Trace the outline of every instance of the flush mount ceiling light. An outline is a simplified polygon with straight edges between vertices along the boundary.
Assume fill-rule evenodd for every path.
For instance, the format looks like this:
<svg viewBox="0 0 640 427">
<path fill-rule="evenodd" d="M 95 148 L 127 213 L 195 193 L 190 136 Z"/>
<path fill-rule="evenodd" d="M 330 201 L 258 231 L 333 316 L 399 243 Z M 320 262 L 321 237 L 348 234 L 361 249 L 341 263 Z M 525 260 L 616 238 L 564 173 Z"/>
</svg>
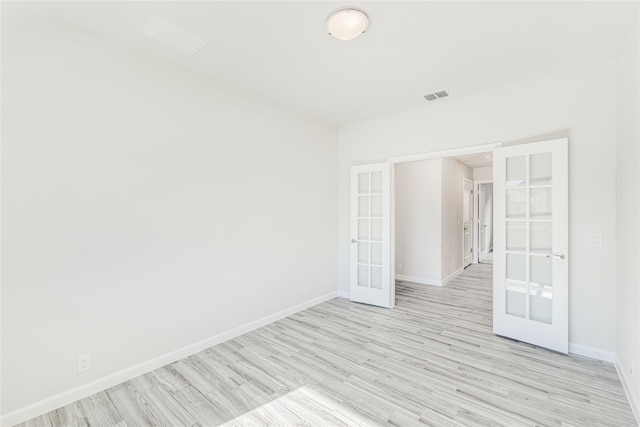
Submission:
<svg viewBox="0 0 640 427">
<path fill-rule="evenodd" d="M 327 19 L 327 29 L 329 34 L 340 40 L 351 40 L 362 34 L 367 30 L 369 21 L 367 15 L 363 12 L 359 10 L 351 8 L 345 8 L 335 12 Z"/>
</svg>

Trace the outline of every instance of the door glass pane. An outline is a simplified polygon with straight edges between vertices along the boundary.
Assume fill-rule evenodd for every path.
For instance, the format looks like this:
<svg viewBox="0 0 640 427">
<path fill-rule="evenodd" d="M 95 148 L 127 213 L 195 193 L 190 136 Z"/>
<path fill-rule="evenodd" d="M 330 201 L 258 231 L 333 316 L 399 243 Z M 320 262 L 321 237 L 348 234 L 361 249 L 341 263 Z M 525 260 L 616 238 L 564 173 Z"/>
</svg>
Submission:
<svg viewBox="0 0 640 427">
<path fill-rule="evenodd" d="M 551 288 L 552 284 L 552 260 L 543 256 L 530 256 L 530 285 L 548 288 Z"/>
<path fill-rule="evenodd" d="M 371 209 L 371 216 L 374 217 L 382 217 L 382 196 L 378 195 L 376 196 L 371 196 L 371 200 L 372 204 Z"/>
<path fill-rule="evenodd" d="M 526 292 L 524 288 L 512 286 L 507 286 L 506 295 L 506 313 L 512 315 L 524 318 L 526 313 Z"/>
<path fill-rule="evenodd" d="M 371 175 L 371 192 L 374 193 L 382 193 L 382 172 L 372 172 Z"/>
<path fill-rule="evenodd" d="M 506 187 L 512 187 L 523 186 L 525 183 L 525 156 L 518 156 L 514 157 L 510 157 L 506 158 Z"/>
<path fill-rule="evenodd" d="M 358 240 L 369 240 L 369 220 L 364 219 L 360 219 L 359 221 L 358 219 Z"/>
<path fill-rule="evenodd" d="M 543 153 L 539 154 L 532 154 L 530 157 L 530 185 L 543 185 L 552 183 L 552 160 L 551 153 Z"/>
<path fill-rule="evenodd" d="M 358 196 L 358 216 L 361 217 L 368 217 L 369 215 L 369 196 Z"/>
<path fill-rule="evenodd" d="M 382 287 L 382 269 L 379 267 L 371 267 L 371 287 L 377 289 L 381 289 Z"/>
<path fill-rule="evenodd" d="M 526 193 L 525 189 L 510 189 L 505 191 L 506 195 L 506 218 L 524 218 L 526 214 Z"/>
<path fill-rule="evenodd" d="M 382 241 L 382 221 L 378 219 L 375 219 L 371 221 L 372 225 L 371 236 L 371 240 L 376 241 Z"/>
<path fill-rule="evenodd" d="M 368 277 L 368 273 L 369 267 L 360 265 L 358 267 L 358 286 L 367 287 L 369 287 Z"/>
<path fill-rule="evenodd" d="M 368 264 L 369 262 L 369 244 L 360 242 L 358 244 L 358 263 Z"/>
<path fill-rule="evenodd" d="M 371 264 L 380 265 L 382 265 L 382 244 L 380 243 L 371 243 Z"/>
<path fill-rule="evenodd" d="M 552 323 L 552 294 L 550 291 L 538 290 L 530 290 L 530 319 L 550 324 Z"/>
<path fill-rule="evenodd" d="M 551 253 L 552 249 L 552 222 L 530 222 L 530 251 L 538 253 Z"/>
<path fill-rule="evenodd" d="M 506 249 L 510 251 L 516 251 L 525 252 L 525 227 L 526 223 L 523 221 L 510 221 L 506 223 Z"/>
<path fill-rule="evenodd" d="M 541 219 L 550 219 L 552 214 L 552 192 L 551 188 L 532 188 L 530 191 L 530 218 Z"/>
<path fill-rule="evenodd" d="M 509 280 L 525 282 L 525 255 L 517 254 L 506 254 L 506 278 Z"/>
<path fill-rule="evenodd" d="M 359 173 L 358 176 L 358 193 L 361 194 L 367 194 L 369 191 L 369 173 L 365 172 L 366 173 Z"/>
</svg>

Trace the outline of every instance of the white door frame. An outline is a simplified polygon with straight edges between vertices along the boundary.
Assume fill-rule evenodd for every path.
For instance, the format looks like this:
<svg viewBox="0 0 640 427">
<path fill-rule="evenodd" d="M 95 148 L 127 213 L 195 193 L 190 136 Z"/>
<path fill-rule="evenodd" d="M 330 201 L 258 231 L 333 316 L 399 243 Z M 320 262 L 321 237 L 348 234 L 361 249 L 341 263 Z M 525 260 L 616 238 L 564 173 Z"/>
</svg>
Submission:
<svg viewBox="0 0 640 427">
<path fill-rule="evenodd" d="M 479 263 L 480 243 L 479 239 L 480 227 L 479 222 L 480 218 L 479 211 L 479 189 L 481 184 L 493 183 L 492 179 L 487 180 L 474 180 L 474 192 L 475 190 L 474 199 L 474 211 L 475 217 L 474 221 L 476 226 L 476 231 L 473 238 L 474 252 L 473 263 Z"/>
<path fill-rule="evenodd" d="M 393 305 L 395 303 L 395 288 L 396 266 L 396 252 L 395 248 L 396 244 L 395 215 L 396 208 L 395 197 L 395 164 L 417 161 L 450 157 L 491 152 L 496 148 L 500 148 L 504 145 L 500 142 L 492 143 L 449 149 L 440 150 L 388 158 L 387 161 L 392 164 L 391 171 L 391 222 L 390 226 L 391 246 L 390 250 L 391 258 L 390 264 L 391 272 L 391 293 Z"/>
<path fill-rule="evenodd" d="M 471 238 L 471 251 L 472 251 L 470 263 L 465 265 L 466 251 L 465 245 L 464 220 L 465 212 L 463 212 L 462 219 L 463 219 L 462 242 L 462 267 L 463 269 L 472 263 L 477 256 L 473 241 L 474 236 L 476 228 L 475 224 L 476 218 L 476 205 L 477 203 L 475 199 L 475 185 L 473 180 L 463 176 L 462 181 L 463 207 L 464 210 L 464 206 L 466 197 L 465 191 L 466 183 L 471 183 L 471 190 L 473 207 L 471 215 L 469 219 L 470 226 L 471 228 L 470 232 Z"/>
</svg>

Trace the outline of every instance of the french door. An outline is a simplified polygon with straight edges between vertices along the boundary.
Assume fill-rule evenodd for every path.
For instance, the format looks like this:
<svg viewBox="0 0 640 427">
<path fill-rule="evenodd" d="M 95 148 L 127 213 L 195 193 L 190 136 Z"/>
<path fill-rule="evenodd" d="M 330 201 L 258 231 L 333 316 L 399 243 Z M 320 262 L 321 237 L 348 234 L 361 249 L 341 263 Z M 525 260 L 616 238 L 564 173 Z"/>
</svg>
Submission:
<svg viewBox="0 0 640 427">
<path fill-rule="evenodd" d="M 391 163 L 386 163 L 357 166 L 351 167 L 351 218 L 350 283 L 350 299 L 354 301 L 389 308 L 393 307 L 394 299 L 393 274 L 390 263 L 391 259 L 390 249 L 391 245 Z"/>
<path fill-rule="evenodd" d="M 568 349 L 568 141 L 566 138 L 494 149 L 494 298 L 493 327 L 494 333 L 554 350 L 566 354 Z"/>
</svg>

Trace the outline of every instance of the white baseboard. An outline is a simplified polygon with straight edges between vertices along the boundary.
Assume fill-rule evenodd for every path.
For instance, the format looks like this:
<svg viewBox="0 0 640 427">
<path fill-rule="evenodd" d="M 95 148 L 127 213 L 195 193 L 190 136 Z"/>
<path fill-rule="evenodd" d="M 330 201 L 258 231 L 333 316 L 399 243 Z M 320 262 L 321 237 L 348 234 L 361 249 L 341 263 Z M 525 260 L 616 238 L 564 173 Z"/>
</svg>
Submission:
<svg viewBox="0 0 640 427">
<path fill-rule="evenodd" d="M 630 405 L 633 413 L 636 419 L 636 421 L 640 426 L 640 402 L 636 401 L 632 392 L 631 391 L 630 381 L 628 380 L 624 371 L 621 366 L 619 359 L 616 354 L 615 361 L 615 365 L 616 369 L 621 381 L 624 390 Z"/>
<path fill-rule="evenodd" d="M 569 343 L 569 353 L 588 357 L 612 363 L 615 363 L 616 359 L 616 353 L 609 351 L 583 345 L 573 343 Z"/>
<path fill-rule="evenodd" d="M 350 299 L 350 293 L 346 291 L 339 290 L 337 293 L 337 296 L 343 298 Z"/>
<path fill-rule="evenodd" d="M 460 268 L 449 275 L 442 280 L 442 285 L 447 284 L 445 283 L 452 279 L 464 271 L 464 267 L 462 267 Z"/>
<path fill-rule="evenodd" d="M 395 278 L 397 280 L 426 285 L 441 286 L 443 282 L 439 280 L 426 279 L 426 278 L 396 274 Z"/>
<path fill-rule="evenodd" d="M 246 324 L 163 355 L 72 389 L 3 415 L 0 420 L 0 426 L 12 426 L 69 404 L 75 401 L 89 396 L 181 359 L 276 321 L 336 297 L 339 293 L 334 291 Z"/>
<path fill-rule="evenodd" d="M 426 285 L 439 286 L 443 286 L 446 282 L 450 280 L 462 272 L 465 268 L 460 268 L 443 279 L 441 280 L 428 279 L 420 277 L 413 276 L 409 276 L 397 274 L 395 275 L 396 280 L 404 281 L 414 283 Z"/>
</svg>

